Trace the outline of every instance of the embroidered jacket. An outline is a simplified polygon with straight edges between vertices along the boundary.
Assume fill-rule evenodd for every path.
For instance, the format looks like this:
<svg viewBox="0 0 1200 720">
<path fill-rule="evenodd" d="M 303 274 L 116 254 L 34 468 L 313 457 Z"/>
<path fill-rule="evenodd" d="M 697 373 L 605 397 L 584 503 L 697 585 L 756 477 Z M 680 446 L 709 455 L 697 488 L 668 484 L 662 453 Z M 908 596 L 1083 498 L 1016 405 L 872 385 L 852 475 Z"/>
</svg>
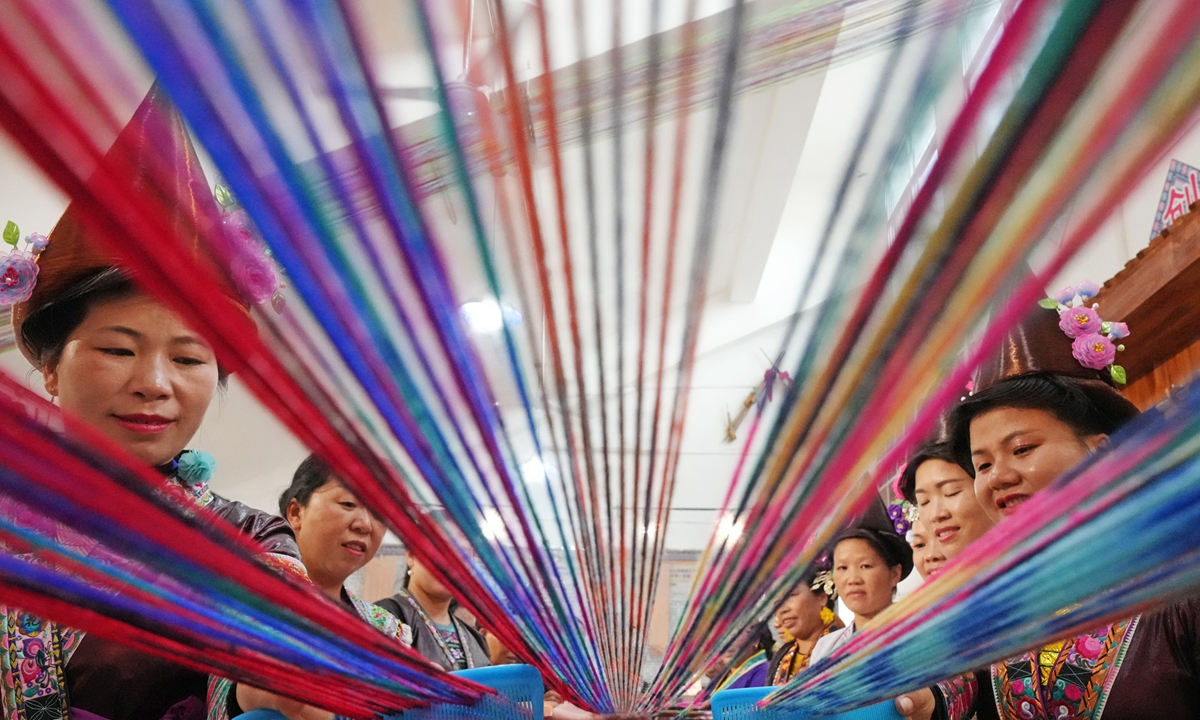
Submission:
<svg viewBox="0 0 1200 720">
<path fill-rule="evenodd" d="M 1200 718 L 1200 603 L 1194 598 L 1106 626 L 1071 639 L 1043 657 L 1041 650 L 1023 654 L 978 673 L 969 682 L 957 684 L 958 695 L 946 695 L 948 687 L 953 694 L 956 681 L 939 684 L 938 691 L 946 702 L 939 716 L 959 720 L 977 711 L 978 720 L 1147 720 L 1154 718 Z"/>
<path fill-rule="evenodd" d="M 67 720 L 72 706 L 82 704 L 78 691 L 73 698 L 67 682 L 67 665 L 80 649 L 86 634 L 76 629 L 64 627 L 13 607 L 0 606 L 0 648 L 4 661 L 0 670 L 4 716 L 8 720 Z M 305 575 L 291 529 L 282 519 L 212 494 L 204 482 L 188 486 L 177 484 L 163 492 L 178 493 L 183 501 L 191 500 L 201 512 L 221 518 L 258 542 L 266 552 L 262 558 L 267 564 L 285 571 Z M 142 572 L 138 566 L 111 552 L 91 538 L 47 519 L 33 508 L 5 498 L 0 513 L 15 525 L 69 553 L 94 560 L 135 573 Z M 109 655 L 124 652 L 132 665 L 147 657 L 138 651 L 123 648 L 101 638 L 92 638 L 88 643 Z M 186 714 L 190 717 L 197 710 L 202 713 L 201 700 L 193 697 Z M 140 702 L 137 692 L 123 696 L 126 706 Z M 185 701 L 189 698 L 154 698 L 173 709 L 172 700 Z M 33 564 L 44 562 L 34 555 L 21 556 Z M 185 707 L 181 705 L 173 710 L 177 716 Z"/>
</svg>

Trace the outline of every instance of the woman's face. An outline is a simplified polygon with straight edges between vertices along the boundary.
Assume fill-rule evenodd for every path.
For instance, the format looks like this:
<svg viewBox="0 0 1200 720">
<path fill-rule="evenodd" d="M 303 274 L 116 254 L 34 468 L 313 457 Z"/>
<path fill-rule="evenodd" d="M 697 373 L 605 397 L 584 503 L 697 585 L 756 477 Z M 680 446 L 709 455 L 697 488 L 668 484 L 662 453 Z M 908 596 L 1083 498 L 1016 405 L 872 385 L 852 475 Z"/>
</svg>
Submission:
<svg viewBox="0 0 1200 720">
<path fill-rule="evenodd" d="M 914 492 L 918 506 L 921 520 L 945 554 L 945 558 L 954 558 L 966 547 L 984 534 L 994 523 L 981 505 L 974 491 L 974 481 L 964 469 L 957 464 L 938 459 L 928 459 L 916 469 Z"/>
<path fill-rule="evenodd" d="M 976 474 L 974 486 L 979 503 L 995 522 L 1013 513 L 1019 505 L 1096 449 L 1107 436 L 1101 434 L 1080 437 L 1072 427 L 1045 410 L 1007 407 L 992 410 L 975 417 L 970 423 L 970 446 Z"/>
<path fill-rule="evenodd" d="M 319 587 L 340 588 L 347 578 L 371 560 L 378 550 L 386 530 L 383 523 L 373 516 L 340 481 L 330 480 L 312 493 L 306 506 L 294 499 L 288 504 L 287 519 L 294 531 L 303 562 L 311 578 Z"/>
<path fill-rule="evenodd" d="M 448 589 L 432 575 L 422 563 L 414 557 L 409 554 L 408 562 L 411 573 L 409 580 L 409 589 L 418 589 L 426 595 L 440 601 L 448 601 L 453 597 Z"/>
<path fill-rule="evenodd" d="M 491 664 L 494 666 L 501 665 L 518 664 L 522 662 L 514 653 L 504 646 L 500 640 L 488 630 L 483 629 L 482 632 L 487 642 Z"/>
<path fill-rule="evenodd" d="M 897 566 L 889 567 L 870 542 L 860 538 L 851 538 L 839 542 L 833 552 L 833 579 L 842 601 L 856 616 L 865 620 L 872 618 L 891 604 L 894 591 L 901 578 L 901 568 Z"/>
<path fill-rule="evenodd" d="M 795 587 L 776 612 L 776 618 L 780 626 L 795 638 L 806 639 L 823 628 L 824 624 L 821 619 L 821 611 L 825 606 L 826 595 L 822 592 L 814 591 L 803 582 Z"/>
<path fill-rule="evenodd" d="M 80 325 L 70 334 L 58 359 L 43 368 L 45 388 L 71 414 L 94 427 L 151 466 L 167 463 L 185 448 L 195 434 L 214 395 L 219 380 L 215 355 L 205 340 L 186 326 L 180 318 L 160 303 L 141 293 L 94 303 Z"/>
<path fill-rule="evenodd" d="M 912 524 L 912 533 L 911 546 L 913 550 L 914 565 L 923 579 L 927 579 L 938 572 L 947 560 L 936 540 L 932 539 L 921 519 Z"/>
</svg>

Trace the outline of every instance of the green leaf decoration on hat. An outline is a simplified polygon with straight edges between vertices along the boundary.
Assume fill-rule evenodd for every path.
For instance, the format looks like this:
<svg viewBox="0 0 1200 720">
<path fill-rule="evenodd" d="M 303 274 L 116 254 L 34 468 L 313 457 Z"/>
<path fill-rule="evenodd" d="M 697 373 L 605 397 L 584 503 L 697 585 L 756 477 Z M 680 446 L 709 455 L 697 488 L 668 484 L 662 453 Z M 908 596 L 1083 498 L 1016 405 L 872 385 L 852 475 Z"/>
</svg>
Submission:
<svg viewBox="0 0 1200 720">
<path fill-rule="evenodd" d="M 1047 309 L 1057 309 L 1059 304 L 1057 300 L 1048 297 L 1041 299 L 1038 303 L 1040 307 Z"/>
<path fill-rule="evenodd" d="M 6 225 L 3 232 L 3 241 L 16 248 L 20 236 L 19 229 L 16 223 L 10 220 Z"/>
<path fill-rule="evenodd" d="M 1127 380 L 1126 370 L 1122 366 L 1113 364 L 1110 369 L 1112 379 L 1117 383 L 1122 384 L 1126 384 Z"/>
<path fill-rule="evenodd" d="M 233 205 L 234 200 L 232 195 L 226 187 L 220 184 L 216 184 L 214 188 L 214 196 L 219 205 L 223 208 L 228 208 Z"/>
</svg>

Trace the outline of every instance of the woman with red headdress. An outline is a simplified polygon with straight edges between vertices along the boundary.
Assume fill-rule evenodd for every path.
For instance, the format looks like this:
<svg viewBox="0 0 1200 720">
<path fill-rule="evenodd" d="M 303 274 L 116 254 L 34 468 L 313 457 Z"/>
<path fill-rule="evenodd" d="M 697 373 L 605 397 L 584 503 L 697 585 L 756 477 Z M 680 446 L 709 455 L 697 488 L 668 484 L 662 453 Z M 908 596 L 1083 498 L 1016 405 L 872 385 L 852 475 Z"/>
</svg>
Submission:
<svg viewBox="0 0 1200 720">
<path fill-rule="evenodd" d="M 205 453 L 186 449 L 226 376 L 209 343 L 166 306 L 140 290 L 121 261 L 96 242 L 76 198 L 47 238 L 36 238 L 37 263 L 7 263 L 14 275 L 0 301 L 12 305 L 12 323 L 18 347 L 42 375 L 45 389 L 63 409 L 68 433 L 73 422 L 90 425 L 141 461 L 158 470 L 214 522 L 229 522 L 261 546 L 269 563 L 304 573 L 291 529 L 283 519 L 216 496 L 207 486 L 216 462 Z M 153 655 L 7 607 L 0 615 L 0 642 L 4 655 L 0 673 L 5 717 L 9 720 L 160 720 L 203 720 L 209 676 Z M 171 213 L 185 245 L 203 259 L 205 233 L 222 231 L 219 212 L 177 111 L 155 86 L 107 154 L 102 168 L 106 181 L 118 176 L 128 181 L 128 191 Z M 232 288 L 224 288 L 220 299 L 247 308 Z"/>
</svg>

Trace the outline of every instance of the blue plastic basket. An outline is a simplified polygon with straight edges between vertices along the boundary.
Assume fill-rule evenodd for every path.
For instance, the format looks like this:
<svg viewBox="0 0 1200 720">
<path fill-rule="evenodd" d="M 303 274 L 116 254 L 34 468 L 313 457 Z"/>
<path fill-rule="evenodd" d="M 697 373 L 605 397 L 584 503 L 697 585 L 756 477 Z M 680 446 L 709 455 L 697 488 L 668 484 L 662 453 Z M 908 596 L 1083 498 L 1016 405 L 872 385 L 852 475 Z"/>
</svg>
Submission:
<svg viewBox="0 0 1200 720">
<path fill-rule="evenodd" d="M 712 697 L 711 704 L 715 720 L 808 720 L 808 715 L 775 707 L 759 708 L 756 704 L 777 689 L 773 687 L 728 690 L 717 692 Z M 828 720 L 904 720 L 896 710 L 892 701 L 885 701 L 880 703 L 853 711 L 824 717 Z"/>
<path fill-rule="evenodd" d="M 523 719 L 536 720 L 542 718 L 544 691 L 541 677 L 536 669 L 528 665 L 504 665 L 459 671 L 455 673 L 478 683 L 495 689 L 497 693 L 484 696 L 480 701 L 471 706 L 444 704 L 411 710 L 392 716 L 393 720 L 509 720 Z"/>
<path fill-rule="evenodd" d="M 774 690 L 774 687 L 754 687 L 719 691 L 713 694 L 711 701 L 714 720 L 789 720 L 796 715 L 774 707 L 760 708 L 756 705 Z"/>
</svg>

